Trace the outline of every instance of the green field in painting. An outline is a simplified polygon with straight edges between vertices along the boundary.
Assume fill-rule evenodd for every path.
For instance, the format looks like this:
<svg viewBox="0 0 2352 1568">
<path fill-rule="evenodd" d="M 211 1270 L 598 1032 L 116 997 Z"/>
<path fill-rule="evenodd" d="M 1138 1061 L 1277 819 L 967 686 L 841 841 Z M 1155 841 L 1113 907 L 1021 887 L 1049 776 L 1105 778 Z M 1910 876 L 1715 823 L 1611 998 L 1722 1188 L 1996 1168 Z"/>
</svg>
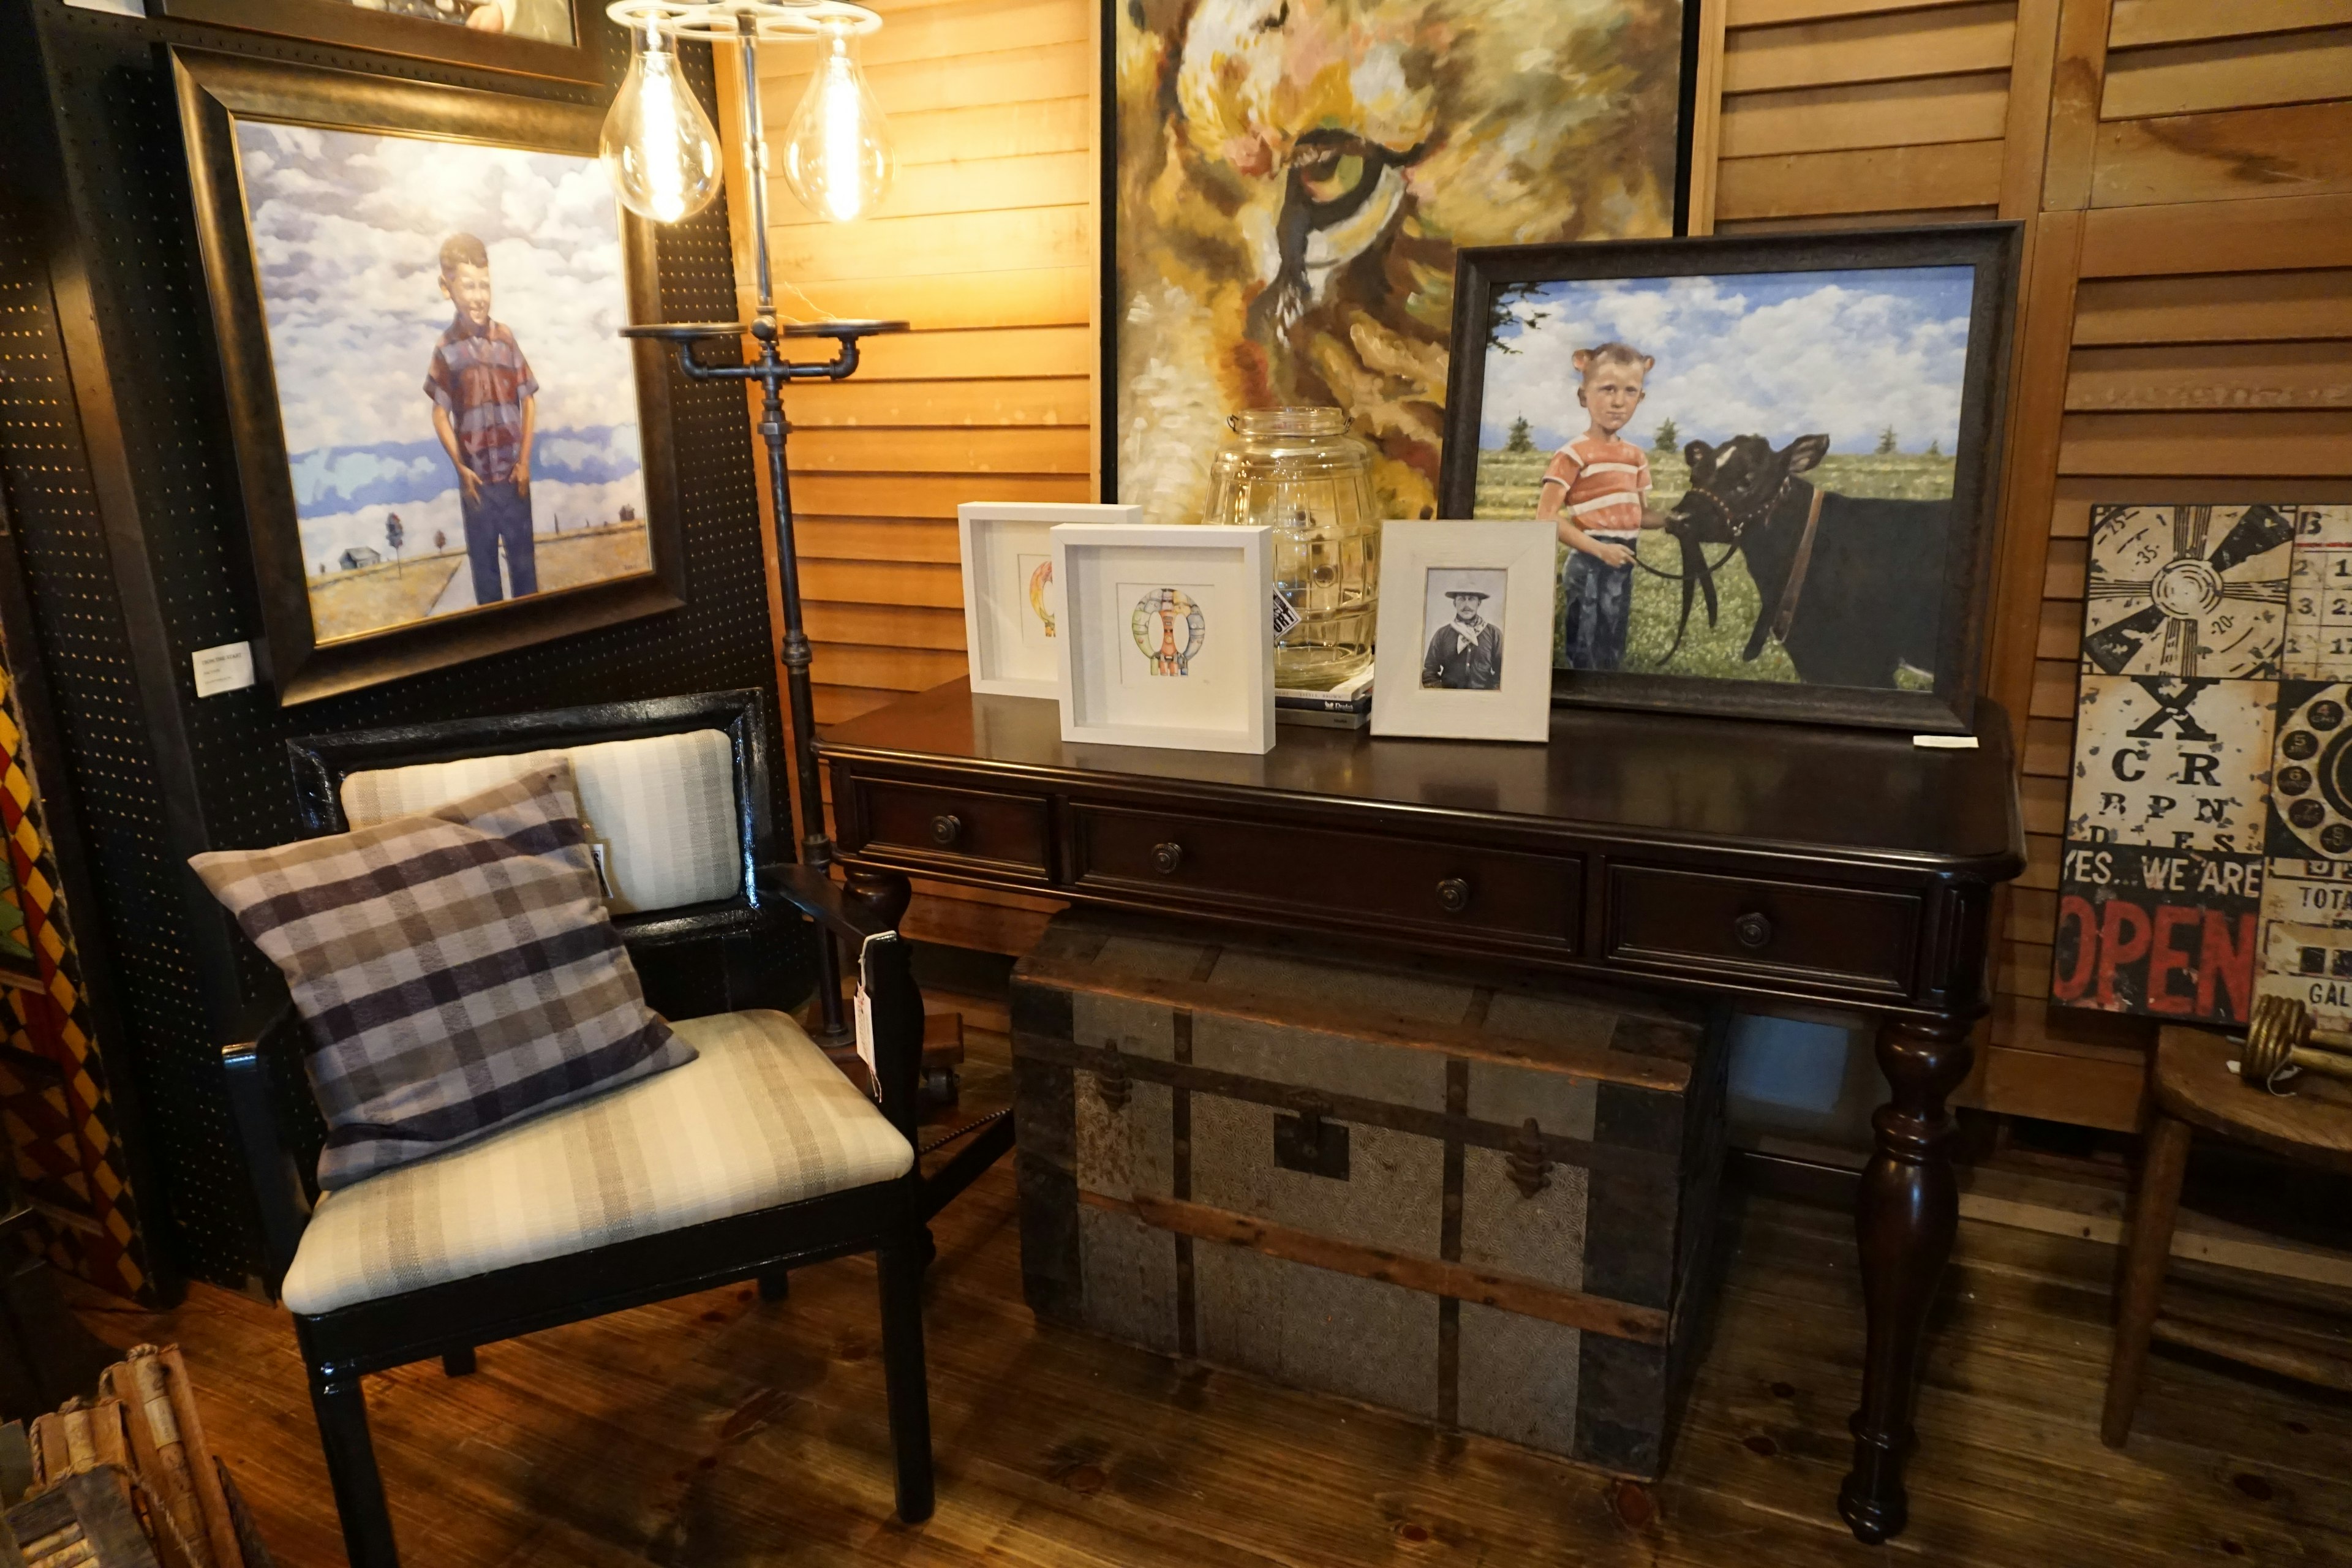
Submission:
<svg viewBox="0 0 2352 1568">
<path fill-rule="evenodd" d="M 1706 623 L 1703 598 L 1695 605 L 1688 628 L 1670 662 L 1662 662 L 1674 643 L 1680 605 L 1680 584 L 1643 573 L 1636 576 L 1625 666 L 1626 670 L 1746 679 L 1794 681 L 1795 670 L 1778 645 L 1769 645 L 1752 663 L 1740 658 L 1758 612 L 1759 595 L 1740 555 L 1735 552 L 1715 574 L 1721 605 L 1716 626 Z M 1895 454 L 1827 457 L 1807 478 L 1823 489 L 1850 496 L 1912 500 L 1945 499 L 1952 493 L 1954 461 L 1948 457 Z M 1480 519 L 1528 518 L 1534 516 L 1542 473 L 1552 455 L 1547 451 L 1482 450 L 1474 514 Z M 1678 453 L 1652 451 L 1653 502 L 1671 507 L 1689 488 L 1688 468 Z M 1644 533 L 1638 547 L 1643 563 L 1663 573 L 1680 573 L 1680 552 L 1672 540 L 1653 530 Z M 1564 622 L 1555 604 L 1554 650 L 1556 663 L 1563 650 Z M 1715 545 L 1707 553 L 1712 561 L 1723 549 Z"/>
</svg>

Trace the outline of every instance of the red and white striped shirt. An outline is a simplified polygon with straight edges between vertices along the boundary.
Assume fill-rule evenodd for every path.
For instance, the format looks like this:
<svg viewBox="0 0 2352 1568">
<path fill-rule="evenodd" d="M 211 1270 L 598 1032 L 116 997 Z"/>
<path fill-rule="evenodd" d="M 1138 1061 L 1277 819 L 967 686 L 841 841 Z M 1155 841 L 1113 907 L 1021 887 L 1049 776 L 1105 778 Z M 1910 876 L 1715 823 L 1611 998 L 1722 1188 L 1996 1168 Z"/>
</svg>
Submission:
<svg viewBox="0 0 2352 1568">
<path fill-rule="evenodd" d="M 1543 485 L 1559 484 L 1566 492 L 1562 513 L 1590 536 L 1629 542 L 1638 536 L 1643 516 L 1643 500 L 1653 485 L 1646 456 L 1637 447 L 1621 439 L 1588 435 L 1573 440 L 1557 453 L 1544 473 Z"/>
</svg>

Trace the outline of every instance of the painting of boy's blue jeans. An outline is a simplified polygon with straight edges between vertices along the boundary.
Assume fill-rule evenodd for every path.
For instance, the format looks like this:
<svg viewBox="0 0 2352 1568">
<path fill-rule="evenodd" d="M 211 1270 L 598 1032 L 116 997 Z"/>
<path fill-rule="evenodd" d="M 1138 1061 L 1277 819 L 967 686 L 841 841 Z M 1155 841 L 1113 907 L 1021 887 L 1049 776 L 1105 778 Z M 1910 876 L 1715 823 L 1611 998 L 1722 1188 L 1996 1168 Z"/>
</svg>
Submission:
<svg viewBox="0 0 2352 1568">
<path fill-rule="evenodd" d="M 1628 637 L 1631 596 L 1634 566 L 1612 567 L 1580 551 L 1570 551 L 1561 573 L 1561 591 L 1564 622 L 1564 667 L 1590 670 L 1616 670 L 1622 665 Z"/>
<path fill-rule="evenodd" d="M 492 604 L 504 598 L 499 558 L 500 543 L 505 545 L 508 575 L 517 598 L 537 592 L 531 504 L 513 480 L 479 485 L 478 501 L 460 501 L 476 605 Z"/>
</svg>

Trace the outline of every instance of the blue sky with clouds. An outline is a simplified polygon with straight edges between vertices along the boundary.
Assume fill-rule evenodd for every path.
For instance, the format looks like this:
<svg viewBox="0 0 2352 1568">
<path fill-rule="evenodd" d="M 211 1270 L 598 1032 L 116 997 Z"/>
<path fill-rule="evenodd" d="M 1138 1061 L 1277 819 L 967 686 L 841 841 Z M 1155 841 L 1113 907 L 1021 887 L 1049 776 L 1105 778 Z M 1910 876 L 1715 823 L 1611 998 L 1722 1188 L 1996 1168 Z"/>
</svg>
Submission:
<svg viewBox="0 0 2352 1568">
<path fill-rule="evenodd" d="M 1778 445 L 1804 433 L 1827 432 L 1833 454 L 1868 453 L 1891 424 L 1902 452 L 1923 452 L 1932 439 L 1948 456 L 1957 445 L 1974 269 L 1948 267 L 1554 282 L 1520 302 L 1497 340 L 1517 353 L 1488 352 L 1482 414 L 1481 447 L 1502 447 L 1515 417 L 1528 418 L 1537 446 L 1554 449 L 1588 429 L 1570 357 L 1574 350 L 1620 340 L 1655 358 L 1643 401 L 1625 434 L 1646 448 L 1662 421 L 1672 417 L 1681 438 L 1718 442 L 1737 434 L 1762 434 Z"/>
<path fill-rule="evenodd" d="M 372 509 L 397 506 L 455 514 L 456 474 L 434 433 L 423 384 L 435 346 L 454 313 L 438 287 L 438 249 L 448 234 L 469 231 L 486 242 L 491 258 L 492 317 L 511 328 L 539 382 L 534 461 L 534 500 L 543 480 L 598 509 L 644 504 L 633 356 L 616 331 L 628 321 L 616 201 L 596 159 L 239 121 L 238 146 L 305 545 L 377 527 Z"/>
</svg>

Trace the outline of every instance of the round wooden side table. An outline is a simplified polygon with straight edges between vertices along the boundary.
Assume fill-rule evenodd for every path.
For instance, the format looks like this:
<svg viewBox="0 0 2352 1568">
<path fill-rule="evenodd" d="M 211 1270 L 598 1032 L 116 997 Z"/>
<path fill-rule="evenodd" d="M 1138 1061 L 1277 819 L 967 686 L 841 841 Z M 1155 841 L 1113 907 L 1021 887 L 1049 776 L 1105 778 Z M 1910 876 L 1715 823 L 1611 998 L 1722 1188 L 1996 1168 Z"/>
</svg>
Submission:
<svg viewBox="0 0 2352 1568">
<path fill-rule="evenodd" d="M 2161 1029 L 2151 1080 L 2157 1110 L 2147 1138 L 2130 1237 L 2101 1435 L 2107 1447 L 2121 1447 L 2129 1433 L 2152 1339 L 2159 1339 L 2280 1374 L 2352 1392 L 2352 1361 L 2335 1361 L 2311 1352 L 2165 1317 L 2158 1309 L 2191 1134 L 2194 1128 L 2256 1147 L 2296 1163 L 2352 1173 L 2352 1084 L 2305 1072 L 2294 1078 L 2293 1095 L 2276 1095 L 2243 1085 L 2227 1065 L 2240 1050 L 2221 1035 L 2180 1026 Z"/>
</svg>

